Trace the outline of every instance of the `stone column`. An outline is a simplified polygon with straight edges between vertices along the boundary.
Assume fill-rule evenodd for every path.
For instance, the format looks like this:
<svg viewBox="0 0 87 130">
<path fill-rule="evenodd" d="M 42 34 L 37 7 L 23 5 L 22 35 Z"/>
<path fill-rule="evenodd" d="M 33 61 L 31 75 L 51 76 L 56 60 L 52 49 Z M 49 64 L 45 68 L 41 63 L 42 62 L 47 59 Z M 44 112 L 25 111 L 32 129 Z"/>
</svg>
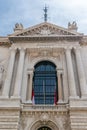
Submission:
<svg viewBox="0 0 87 130">
<path fill-rule="evenodd" d="M 28 95 L 29 93 L 28 97 L 28 101 L 26 102 L 31 103 L 32 103 L 32 92 L 33 80 L 33 71 L 29 71 L 28 73 L 29 79 L 29 83 L 28 81 L 29 85 L 28 83 L 29 90 Z"/>
<path fill-rule="evenodd" d="M 12 77 L 14 65 L 16 52 L 16 49 L 12 49 L 11 47 L 10 52 L 10 57 L 8 66 L 7 73 L 4 86 L 2 94 L 3 97 L 9 97 L 10 88 L 11 84 Z"/>
<path fill-rule="evenodd" d="M 63 96 L 62 89 L 62 85 L 61 82 L 62 84 L 61 78 L 61 74 L 63 73 L 59 70 L 57 70 L 58 83 L 58 103 L 64 102 L 63 101 Z"/>
<path fill-rule="evenodd" d="M 76 48 L 78 49 L 75 49 L 75 53 L 76 57 L 77 68 L 79 80 L 81 92 L 82 97 L 86 97 L 85 96 L 87 97 L 87 87 L 85 74 L 83 66 L 81 57 L 80 52 L 80 48 Z"/>
<path fill-rule="evenodd" d="M 67 65 L 68 77 L 68 81 L 69 87 L 70 97 L 77 97 L 76 88 L 75 83 L 74 74 L 72 62 L 71 53 L 71 49 L 67 49 L 65 50 L 66 58 Z"/>
<path fill-rule="evenodd" d="M 20 99 L 20 94 L 22 82 L 23 72 L 24 60 L 25 54 L 25 50 L 24 49 L 20 49 L 20 54 L 19 59 L 17 72 L 15 84 L 14 89 L 13 96 L 11 97 L 17 97 L 18 98 L 19 97 Z"/>
</svg>

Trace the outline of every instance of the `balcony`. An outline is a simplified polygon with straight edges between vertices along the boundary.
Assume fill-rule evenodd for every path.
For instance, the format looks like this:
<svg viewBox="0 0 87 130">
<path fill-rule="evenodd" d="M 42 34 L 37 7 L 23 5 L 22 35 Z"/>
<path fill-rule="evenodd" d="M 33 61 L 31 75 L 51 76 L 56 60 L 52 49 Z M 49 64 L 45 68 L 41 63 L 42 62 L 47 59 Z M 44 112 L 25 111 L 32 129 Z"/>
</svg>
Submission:
<svg viewBox="0 0 87 130">
<path fill-rule="evenodd" d="M 50 112 L 54 111 L 53 112 L 55 111 L 56 112 L 67 112 L 68 110 L 69 105 L 67 103 L 63 103 L 56 105 L 31 105 L 27 103 L 23 104 L 21 104 L 21 107 L 22 111 L 34 112 L 38 111 L 37 112 L 41 111 L 42 112 L 52 111 Z"/>
</svg>

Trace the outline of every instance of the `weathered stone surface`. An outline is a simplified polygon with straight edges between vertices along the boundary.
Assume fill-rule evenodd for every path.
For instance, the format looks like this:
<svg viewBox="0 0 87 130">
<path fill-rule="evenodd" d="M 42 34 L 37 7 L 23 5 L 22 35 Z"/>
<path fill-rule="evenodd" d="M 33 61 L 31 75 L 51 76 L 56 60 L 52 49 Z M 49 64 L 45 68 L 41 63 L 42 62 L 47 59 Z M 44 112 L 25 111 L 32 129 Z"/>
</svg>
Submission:
<svg viewBox="0 0 87 130">
<path fill-rule="evenodd" d="M 47 126 L 53 130 L 87 130 L 87 89 L 87 43 L 87 37 L 75 31 L 74 32 L 69 29 L 67 29 L 48 23 L 43 23 L 27 29 L 23 29 L 22 24 L 21 26 L 17 25 L 14 27 L 22 31 L 17 31 L 11 35 L 5 38 L 0 37 L 0 43 L 6 43 L 4 42 L 10 43 L 11 49 L 7 46 L 0 44 L 0 130 L 38 130 L 39 127 Z M 38 105 L 32 104 L 32 88 L 34 72 L 34 66 L 41 61 L 50 61 L 56 65 L 57 77 L 58 83 L 58 87 L 59 101 L 57 105 Z M 78 53 L 79 47 L 80 49 Z M 78 28 L 73 28 L 76 29 Z"/>
</svg>

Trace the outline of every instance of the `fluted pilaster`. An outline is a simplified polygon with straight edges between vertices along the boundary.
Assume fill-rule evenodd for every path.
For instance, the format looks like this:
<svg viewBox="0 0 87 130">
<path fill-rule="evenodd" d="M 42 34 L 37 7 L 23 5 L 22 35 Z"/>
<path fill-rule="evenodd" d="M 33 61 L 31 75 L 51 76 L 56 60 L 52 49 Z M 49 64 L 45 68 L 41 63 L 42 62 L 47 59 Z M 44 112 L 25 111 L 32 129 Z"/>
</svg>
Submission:
<svg viewBox="0 0 87 130">
<path fill-rule="evenodd" d="M 84 97 L 85 95 L 87 98 L 87 87 L 85 74 L 83 66 L 81 57 L 80 52 L 80 48 L 76 48 L 78 49 L 73 49 L 75 50 L 76 60 L 78 73 L 79 81 L 81 91 L 81 95 Z"/>
<path fill-rule="evenodd" d="M 7 97 L 9 97 L 10 88 L 11 84 L 12 77 L 14 65 L 16 52 L 16 49 L 12 49 L 11 47 L 10 52 L 10 57 L 8 66 L 7 73 L 4 86 L 2 94 L 2 96 Z"/>
<path fill-rule="evenodd" d="M 71 53 L 71 49 L 66 49 L 65 53 L 66 55 L 67 68 L 68 76 L 68 80 L 69 88 L 70 96 L 72 97 L 76 97 L 77 96 L 75 83 L 74 74 L 72 62 Z"/>
<path fill-rule="evenodd" d="M 15 84 L 14 88 L 13 97 L 20 97 L 21 88 L 22 82 L 23 72 L 24 60 L 25 54 L 25 50 L 24 49 L 20 49 L 20 53 L 18 66 L 16 78 Z"/>
</svg>

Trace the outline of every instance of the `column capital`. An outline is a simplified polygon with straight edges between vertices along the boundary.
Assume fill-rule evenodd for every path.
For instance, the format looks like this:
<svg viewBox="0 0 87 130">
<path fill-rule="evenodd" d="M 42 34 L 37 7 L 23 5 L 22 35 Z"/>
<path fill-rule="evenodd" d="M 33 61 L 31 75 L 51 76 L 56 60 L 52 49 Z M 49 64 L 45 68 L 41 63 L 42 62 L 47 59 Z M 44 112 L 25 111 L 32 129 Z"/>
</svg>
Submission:
<svg viewBox="0 0 87 130">
<path fill-rule="evenodd" d="M 75 47 L 73 48 L 75 52 L 78 51 L 80 51 L 81 47 Z"/>
<path fill-rule="evenodd" d="M 26 48 L 20 47 L 18 47 L 18 50 L 22 51 L 26 51 Z"/>
<path fill-rule="evenodd" d="M 24 53 L 26 49 L 25 48 L 21 48 L 20 51 L 22 52 L 23 51 Z"/>
<path fill-rule="evenodd" d="M 33 75 L 34 69 L 29 69 L 28 67 L 27 72 L 27 74 Z"/>
<path fill-rule="evenodd" d="M 13 48 L 11 47 L 8 49 L 12 52 L 16 52 L 17 50 L 17 48 Z"/>
<path fill-rule="evenodd" d="M 67 47 L 63 48 L 68 51 L 68 50 L 71 51 L 72 50 L 72 46 Z"/>
<path fill-rule="evenodd" d="M 22 48 L 17 48 L 19 49 L 19 53 L 22 55 L 23 54 L 24 55 L 26 51 L 26 49 Z"/>
<path fill-rule="evenodd" d="M 72 47 L 65 47 L 64 50 L 65 55 L 69 53 L 71 53 L 72 49 Z"/>
<path fill-rule="evenodd" d="M 63 69 L 56 69 L 58 75 L 59 74 L 63 74 Z"/>
</svg>

